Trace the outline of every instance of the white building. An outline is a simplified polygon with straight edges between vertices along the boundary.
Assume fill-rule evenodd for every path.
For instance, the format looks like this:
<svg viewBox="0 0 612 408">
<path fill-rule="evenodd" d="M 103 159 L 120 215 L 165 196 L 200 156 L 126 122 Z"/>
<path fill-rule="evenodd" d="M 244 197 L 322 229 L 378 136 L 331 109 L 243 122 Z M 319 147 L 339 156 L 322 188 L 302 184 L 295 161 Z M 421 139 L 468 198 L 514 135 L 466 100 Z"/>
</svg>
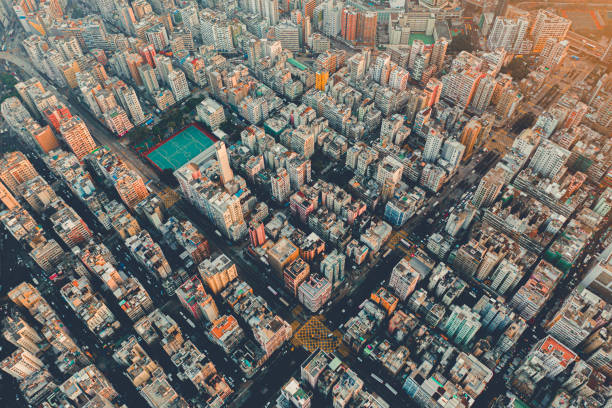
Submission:
<svg viewBox="0 0 612 408">
<path fill-rule="evenodd" d="M 565 164 L 570 155 L 569 151 L 546 139 L 542 140 L 529 164 L 534 173 L 546 178 L 554 178 Z"/>
<path fill-rule="evenodd" d="M 196 108 L 196 111 L 200 120 L 214 130 L 219 128 L 221 124 L 225 122 L 225 117 L 223 107 L 217 102 L 210 98 L 206 98 L 199 103 Z"/>
<path fill-rule="evenodd" d="M 283 202 L 288 199 L 289 195 L 291 194 L 291 190 L 290 179 L 287 171 L 283 168 L 277 170 L 277 174 L 271 179 L 271 183 L 272 193 L 273 198 L 279 202 Z"/>
<path fill-rule="evenodd" d="M 168 74 L 168 82 L 173 94 L 176 101 L 179 101 L 186 98 L 190 96 L 190 92 L 185 75 L 182 71 L 178 70 L 174 70 Z"/>
</svg>

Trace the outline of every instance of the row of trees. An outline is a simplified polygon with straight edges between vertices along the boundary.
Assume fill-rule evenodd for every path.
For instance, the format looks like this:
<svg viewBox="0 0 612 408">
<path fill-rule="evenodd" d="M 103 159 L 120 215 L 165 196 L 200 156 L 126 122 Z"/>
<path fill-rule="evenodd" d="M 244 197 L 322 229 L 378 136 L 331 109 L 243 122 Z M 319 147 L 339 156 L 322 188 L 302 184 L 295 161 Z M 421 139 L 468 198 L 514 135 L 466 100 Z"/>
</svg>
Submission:
<svg viewBox="0 0 612 408">
<path fill-rule="evenodd" d="M 176 105 L 163 112 L 158 123 L 151 127 L 142 125 L 134 128 L 126 135 L 131 144 L 139 144 L 149 140 L 155 144 L 160 142 L 175 131 L 185 126 L 189 121 L 189 115 L 197 105 L 204 98 L 191 98 L 185 102 L 182 106 Z"/>
</svg>

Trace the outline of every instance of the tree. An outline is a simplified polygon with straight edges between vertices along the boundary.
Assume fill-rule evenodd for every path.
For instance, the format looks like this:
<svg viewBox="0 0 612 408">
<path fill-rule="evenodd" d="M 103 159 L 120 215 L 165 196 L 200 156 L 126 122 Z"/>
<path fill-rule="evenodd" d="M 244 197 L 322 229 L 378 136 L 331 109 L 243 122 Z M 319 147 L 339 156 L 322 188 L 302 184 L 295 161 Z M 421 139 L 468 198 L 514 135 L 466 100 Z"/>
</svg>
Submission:
<svg viewBox="0 0 612 408">
<path fill-rule="evenodd" d="M 475 49 L 472 43 L 469 34 L 461 33 L 454 37 L 453 36 L 451 43 L 448 48 L 449 52 L 454 53 L 458 53 L 462 51 L 466 51 L 471 52 Z"/>
<path fill-rule="evenodd" d="M 510 74 L 515 81 L 519 81 L 525 78 L 529 74 L 530 70 L 526 60 L 522 58 L 514 58 L 507 66 L 502 69 L 502 72 Z"/>
</svg>

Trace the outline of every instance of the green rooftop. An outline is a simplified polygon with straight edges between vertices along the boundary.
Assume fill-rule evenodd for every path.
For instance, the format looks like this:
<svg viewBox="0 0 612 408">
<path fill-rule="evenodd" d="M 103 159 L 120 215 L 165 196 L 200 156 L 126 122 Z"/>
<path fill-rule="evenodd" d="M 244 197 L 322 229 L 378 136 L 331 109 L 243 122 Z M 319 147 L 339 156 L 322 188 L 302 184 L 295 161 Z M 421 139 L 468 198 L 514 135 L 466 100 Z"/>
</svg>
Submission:
<svg viewBox="0 0 612 408">
<path fill-rule="evenodd" d="M 289 63 L 297 68 L 301 70 L 306 70 L 307 68 L 308 67 L 293 58 L 288 58 L 287 61 Z"/>
<path fill-rule="evenodd" d="M 411 33 L 409 39 L 409 45 L 411 45 L 412 44 L 414 40 L 421 40 L 424 44 L 429 45 L 434 43 L 435 41 L 433 36 L 419 33 Z"/>
</svg>

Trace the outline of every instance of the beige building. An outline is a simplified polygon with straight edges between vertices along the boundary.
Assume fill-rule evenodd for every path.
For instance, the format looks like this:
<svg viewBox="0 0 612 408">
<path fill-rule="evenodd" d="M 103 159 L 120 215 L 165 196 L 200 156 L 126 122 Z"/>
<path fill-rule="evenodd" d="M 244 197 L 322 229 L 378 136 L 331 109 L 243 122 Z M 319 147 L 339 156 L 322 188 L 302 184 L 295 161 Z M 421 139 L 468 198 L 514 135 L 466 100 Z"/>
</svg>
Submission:
<svg viewBox="0 0 612 408">
<path fill-rule="evenodd" d="M 21 152 L 18 151 L 7 153 L 0 159 L 0 179 L 4 184 L 13 194 L 17 194 L 17 186 L 38 176 L 39 175 L 25 155 Z"/>
<path fill-rule="evenodd" d="M 198 265 L 198 270 L 202 279 L 214 294 L 217 294 L 226 287 L 228 283 L 237 278 L 238 275 L 236 266 L 224 253 L 212 261 L 210 259 L 206 259 Z"/>
<path fill-rule="evenodd" d="M 61 123 L 60 128 L 60 132 L 66 142 L 77 157 L 80 160 L 96 148 L 96 144 L 84 122 L 77 116 L 75 116 Z"/>
<path fill-rule="evenodd" d="M 267 251 L 267 256 L 269 264 L 280 277 L 283 277 L 283 272 L 286 266 L 287 266 L 299 257 L 299 249 L 291 241 L 284 237 L 283 237 Z"/>
</svg>

